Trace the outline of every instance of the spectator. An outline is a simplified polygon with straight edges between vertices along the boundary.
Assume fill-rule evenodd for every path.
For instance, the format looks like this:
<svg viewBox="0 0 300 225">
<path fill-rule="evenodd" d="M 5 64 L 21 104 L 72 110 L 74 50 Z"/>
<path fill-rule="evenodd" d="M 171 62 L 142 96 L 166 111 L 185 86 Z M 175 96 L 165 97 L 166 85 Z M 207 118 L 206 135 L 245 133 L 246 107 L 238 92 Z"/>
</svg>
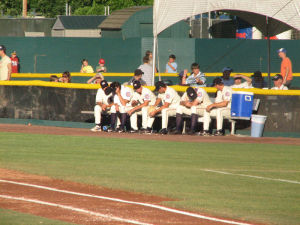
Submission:
<svg viewBox="0 0 300 225">
<path fill-rule="evenodd" d="M 105 61 L 102 57 L 99 61 L 99 64 L 96 68 L 96 72 L 99 73 L 106 73 L 107 72 L 107 68 L 105 66 Z"/>
<path fill-rule="evenodd" d="M 88 60 L 87 59 L 83 59 L 82 62 L 82 64 L 80 72 L 83 73 L 94 73 L 94 71 L 92 67 L 88 64 Z"/>
<path fill-rule="evenodd" d="M 283 81 L 284 83 L 282 75 L 278 74 L 276 74 L 272 79 L 274 83 L 274 87 L 270 89 L 275 90 L 288 90 L 288 89 L 285 85 L 284 87 Z"/>
<path fill-rule="evenodd" d="M 152 68 L 153 66 L 153 55 L 152 51 L 148 50 L 147 50 L 145 54 L 145 57 L 146 55 L 149 59 L 149 64 Z M 157 69 L 155 65 L 155 73 L 157 73 Z"/>
<path fill-rule="evenodd" d="M 98 73 L 87 81 L 88 84 L 100 84 L 103 79 L 104 81 L 104 77 L 100 72 Z"/>
<path fill-rule="evenodd" d="M 12 71 L 12 73 L 19 73 L 20 66 L 19 61 L 20 61 L 18 56 L 17 55 L 16 51 L 13 51 L 11 54 Z"/>
<path fill-rule="evenodd" d="M 0 65 L 0 80 L 10 80 L 11 78 L 12 67 L 11 60 L 6 54 L 6 47 L 4 45 L 0 45 L 0 58 L 1 56 Z"/>
<path fill-rule="evenodd" d="M 133 79 L 132 77 L 128 82 L 128 85 L 133 85 L 134 80 L 135 81 L 139 81 L 142 86 L 146 86 L 147 85 L 146 83 L 142 78 L 142 77 L 144 73 L 141 69 L 136 69 L 134 73 Z"/>
<path fill-rule="evenodd" d="M 252 88 L 252 79 L 246 76 L 239 74 L 238 74 L 234 76 L 234 85 L 231 86 L 231 88 Z M 242 79 L 247 80 L 244 82 L 242 82 Z"/>
<path fill-rule="evenodd" d="M 222 71 L 223 72 L 223 76 L 221 78 L 224 85 L 225 86 L 230 86 L 234 85 L 234 79 L 230 77 L 231 72 L 233 72 L 233 69 L 229 67 L 224 67 Z"/>
<path fill-rule="evenodd" d="M 255 88 L 264 88 L 266 86 L 264 80 L 263 76 L 262 78 L 262 73 L 259 71 L 255 71 L 253 75 L 251 76 L 252 78 L 252 86 Z"/>
<path fill-rule="evenodd" d="M 143 64 L 138 67 L 138 69 L 139 69 L 144 73 L 143 77 L 145 82 L 146 82 L 146 85 L 151 86 L 153 85 L 152 79 L 153 77 L 153 69 L 149 63 L 149 57 L 145 56 L 144 56 L 143 60 Z"/>
<path fill-rule="evenodd" d="M 279 56 L 282 60 L 281 65 L 281 75 L 283 78 L 283 84 L 289 88 L 292 82 L 293 77 L 292 72 L 292 65 L 291 61 L 286 55 L 286 49 L 282 48 L 281 48 L 277 51 Z"/>
<path fill-rule="evenodd" d="M 65 71 L 62 75 L 62 76 L 59 80 L 59 82 L 66 83 L 71 83 L 71 75 L 69 71 Z"/>
<path fill-rule="evenodd" d="M 164 72 L 169 73 L 177 73 L 177 63 L 175 62 L 176 58 L 176 56 L 172 54 L 172 55 L 169 56 L 169 60 L 167 64 L 166 65 L 166 71 Z"/>
<path fill-rule="evenodd" d="M 205 74 L 200 71 L 200 67 L 198 63 L 193 63 L 191 66 L 192 73 L 191 74 L 188 78 L 187 76 L 188 70 L 184 70 L 184 73 L 182 79 L 182 85 L 189 85 L 193 87 L 205 87 L 206 85 L 206 81 Z"/>
<path fill-rule="evenodd" d="M 55 75 L 51 75 L 50 78 L 50 82 L 59 82 L 59 78 Z"/>
</svg>

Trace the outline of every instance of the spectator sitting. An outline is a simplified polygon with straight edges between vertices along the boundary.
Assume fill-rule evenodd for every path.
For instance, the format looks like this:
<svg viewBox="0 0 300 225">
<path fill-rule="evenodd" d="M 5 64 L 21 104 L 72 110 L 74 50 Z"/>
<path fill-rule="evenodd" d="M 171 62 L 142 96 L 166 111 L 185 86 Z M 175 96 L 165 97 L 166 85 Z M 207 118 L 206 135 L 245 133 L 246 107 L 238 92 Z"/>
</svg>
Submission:
<svg viewBox="0 0 300 225">
<path fill-rule="evenodd" d="M 146 86 L 147 85 L 146 83 L 142 78 L 142 77 L 144 73 L 141 69 L 136 69 L 134 73 L 134 76 L 128 81 L 128 85 L 133 85 L 133 82 L 137 80 L 138 82 L 139 80 L 142 86 Z"/>
<path fill-rule="evenodd" d="M 282 75 L 278 74 L 276 74 L 272 79 L 274 83 L 274 87 L 270 89 L 275 90 L 287 90 L 289 89 L 285 86 L 284 86 L 283 82 L 283 78 Z"/>
<path fill-rule="evenodd" d="M 229 67 L 224 67 L 222 71 L 223 72 L 223 76 L 221 78 L 224 85 L 225 86 L 230 86 L 234 85 L 234 79 L 230 77 L 231 72 L 233 72 L 233 69 Z"/>
<path fill-rule="evenodd" d="M 99 73 L 103 73 L 107 72 L 107 68 L 105 66 L 105 61 L 102 57 L 99 61 L 99 64 L 96 68 L 96 72 Z"/>
<path fill-rule="evenodd" d="M 176 56 L 172 54 L 172 55 L 169 56 L 169 60 L 167 64 L 166 65 L 166 71 L 164 72 L 169 73 L 177 73 L 177 63 L 175 62 L 176 58 Z"/>
<path fill-rule="evenodd" d="M 88 84 L 100 84 L 103 79 L 104 81 L 104 77 L 100 72 L 98 73 L 87 81 Z"/>
<path fill-rule="evenodd" d="M 259 71 L 255 71 L 253 75 L 251 76 L 252 78 L 252 86 L 255 88 L 264 88 L 266 86 L 264 80 L 263 76 L 262 78 L 262 73 Z"/>
<path fill-rule="evenodd" d="M 246 76 L 239 74 L 238 74 L 234 76 L 234 85 L 231 86 L 231 88 L 252 88 L 252 79 Z M 247 80 L 244 82 L 242 82 L 242 79 Z"/>
<path fill-rule="evenodd" d="M 50 82 L 59 82 L 59 78 L 55 75 L 51 75 L 50 78 Z"/>
<path fill-rule="evenodd" d="M 94 71 L 92 67 L 88 64 L 88 60 L 87 59 L 83 59 L 82 62 L 82 64 L 80 72 L 83 73 L 94 73 Z"/>
<path fill-rule="evenodd" d="M 59 82 L 66 83 L 71 83 L 71 75 L 69 71 L 65 71 L 62 75 L 62 76 L 59 80 Z"/>
<path fill-rule="evenodd" d="M 146 84 L 144 84 L 149 86 L 153 85 L 152 81 L 153 75 L 153 69 L 151 65 L 149 63 L 149 57 L 145 56 L 144 56 L 143 60 L 143 64 L 138 67 L 138 69 L 139 69 L 144 73 L 143 77 Z"/>
<path fill-rule="evenodd" d="M 200 71 L 200 68 L 198 63 L 193 63 L 191 66 L 192 73 L 191 74 L 188 78 L 187 75 L 188 70 L 186 69 L 185 68 L 184 73 L 182 79 L 182 85 L 189 85 L 193 87 L 205 87 L 206 85 L 206 81 L 205 74 Z"/>
</svg>

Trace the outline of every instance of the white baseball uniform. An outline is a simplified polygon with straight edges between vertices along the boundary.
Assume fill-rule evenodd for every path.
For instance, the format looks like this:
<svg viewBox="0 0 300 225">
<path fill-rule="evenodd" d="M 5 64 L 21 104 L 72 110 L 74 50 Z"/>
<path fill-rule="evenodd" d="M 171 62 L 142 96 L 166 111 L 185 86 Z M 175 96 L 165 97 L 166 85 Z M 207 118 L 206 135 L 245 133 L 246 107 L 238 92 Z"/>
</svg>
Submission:
<svg viewBox="0 0 300 225">
<path fill-rule="evenodd" d="M 102 107 L 98 104 L 97 103 L 99 103 L 107 105 L 111 104 L 113 102 L 109 102 L 109 99 L 113 100 L 112 97 L 113 99 L 112 93 L 108 95 L 105 94 L 103 89 L 101 88 L 99 88 L 96 95 L 96 100 L 96 104 L 94 108 L 95 124 L 100 124 L 101 122 Z M 105 112 L 107 112 L 107 114 L 110 110 L 110 108 L 107 108 Z"/>
<path fill-rule="evenodd" d="M 119 107 L 119 112 L 122 113 L 126 113 L 130 107 L 131 105 L 131 101 L 133 97 L 133 90 L 131 88 L 121 85 L 121 95 L 123 99 L 129 101 L 125 106 L 122 105 L 120 100 L 117 94 L 114 95 L 114 99 L 113 100 L 115 105 L 116 103 Z M 115 113 L 117 112 L 112 110 L 114 109 L 112 109 L 111 113 Z"/>
</svg>

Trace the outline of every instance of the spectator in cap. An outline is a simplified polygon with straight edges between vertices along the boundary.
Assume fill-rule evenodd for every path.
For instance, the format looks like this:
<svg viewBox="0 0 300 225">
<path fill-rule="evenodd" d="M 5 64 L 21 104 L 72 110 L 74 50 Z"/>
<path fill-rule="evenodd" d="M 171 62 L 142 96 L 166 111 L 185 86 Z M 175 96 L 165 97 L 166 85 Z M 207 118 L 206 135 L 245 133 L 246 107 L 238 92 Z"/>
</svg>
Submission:
<svg viewBox="0 0 300 225">
<path fill-rule="evenodd" d="M 143 78 L 146 83 L 147 86 L 152 86 L 153 84 L 153 80 L 152 82 L 153 76 L 153 69 L 151 65 L 149 63 L 149 58 L 148 56 L 144 56 L 143 59 L 143 64 L 138 67 L 138 69 L 140 69 L 144 74 L 143 73 Z"/>
<path fill-rule="evenodd" d="M 84 59 L 82 60 L 82 64 L 81 68 L 80 73 L 94 73 L 94 71 L 92 67 L 88 64 L 88 60 L 87 59 Z"/>
<path fill-rule="evenodd" d="M 220 136 L 224 135 L 222 129 L 223 131 L 223 118 L 227 116 L 230 116 L 231 112 L 232 91 L 231 87 L 225 86 L 221 78 L 215 78 L 213 82 L 215 87 L 217 88 L 217 95 L 216 102 L 208 106 L 207 105 L 206 111 L 210 113 L 210 116 L 212 116 L 216 117 L 217 125 L 217 130 L 214 135 L 216 136 Z M 207 120 L 206 123 L 210 123 L 210 118 L 208 122 Z"/>
<path fill-rule="evenodd" d="M 91 131 L 96 132 L 98 132 L 102 130 L 101 125 L 102 127 L 101 121 L 102 113 L 110 113 L 110 110 L 114 107 L 113 105 L 113 101 L 112 88 L 109 86 L 107 81 L 106 80 L 102 80 L 100 83 L 100 87 L 102 87 L 97 90 L 96 99 L 96 104 L 94 108 L 95 125 L 96 126 L 92 128 Z"/>
<path fill-rule="evenodd" d="M 11 54 L 11 55 L 10 59 L 11 57 L 12 69 L 12 73 L 19 73 L 20 67 L 20 61 L 18 56 L 17 55 L 16 51 L 13 51 Z"/>
<path fill-rule="evenodd" d="M 279 56 L 282 60 L 281 65 L 281 75 L 283 78 L 283 84 L 289 88 L 292 82 L 293 76 L 292 67 L 292 63 L 291 61 L 286 55 L 287 52 L 285 48 L 281 48 L 277 51 Z"/>
<path fill-rule="evenodd" d="M 103 77 L 102 73 L 98 72 L 100 73 L 98 73 L 92 77 L 86 82 L 89 84 L 100 84 L 103 79 L 104 81 L 104 75 Z"/>
<path fill-rule="evenodd" d="M 198 63 L 193 63 L 191 66 L 191 68 L 192 72 L 190 76 L 187 77 L 188 70 L 186 69 L 185 68 L 184 73 L 182 77 L 182 85 L 188 85 L 194 87 L 205 87 L 206 85 L 206 81 L 205 74 L 200 71 L 200 67 Z"/>
<path fill-rule="evenodd" d="M 230 75 L 233 71 L 233 69 L 229 67 L 224 67 L 222 71 L 223 73 L 222 77 L 221 78 L 224 85 L 225 86 L 230 86 L 234 85 L 234 79 L 230 77 Z"/>
<path fill-rule="evenodd" d="M 176 58 L 177 57 L 173 54 L 172 53 L 169 57 L 168 63 L 166 65 L 166 71 L 164 72 L 169 73 L 177 73 L 177 63 L 175 62 Z"/>
<path fill-rule="evenodd" d="M 257 88 L 263 88 L 267 85 L 266 84 L 263 77 L 261 72 L 259 71 L 255 71 L 253 75 L 251 76 L 252 78 L 252 87 Z"/>
<path fill-rule="evenodd" d="M 283 79 L 282 75 L 278 74 L 276 74 L 272 79 L 274 83 L 274 87 L 270 89 L 275 90 L 288 90 L 288 89 L 283 83 Z"/>
<path fill-rule="evenodd" d="M 156 109 L 150 113 L 150 117 L 153 117 L 158 114 L 161 113 L 162 119 L 162 128 L 160 132 L 160 134 L 167 134 L 168 132 L 167 128 L 168 126 L 168 117 L 171 116 L 175 116 L 176 114 L 176 110 L 180 103 L 180 97 L 176 91 L 172 88 L 168 86 L 163 82 L 159 81 L 155 84 L 156 88 L 155 90 L 159 92 L 159 94 L 156 101 L 154 105 L 156 107 L 162 103 L 162 106 Z"/>
<path fill-rule="evenodd" d="M 11 59 L 6 54 L 6 47 L 4 45 L 0 45 L 0 55 L 1 59 L 0 62 L 0 80 L 9 80 L 11 79 L 12 67 Z"/>
<path fill-rule="evenodd" d="M 98 66 L 96 68 L 96 72 L 99 73 L 106 73 L 107 72 L 107 68 L 105 66 L 105 61 L 102 57 L 99 61 Z"/>
<path fill-rule="evenodd" d="M 234 77 L 234 85 L 231 86 L 231 88 L 252 88 L 252 79 L 248 77 L 241 74 L 236 74 Z M 242 82 L 242 80 L 245 80 L 245 82 Z"/>
<path fill-rule="evenodd" d="M 144 73 L 141 69 L 136 69 L 134 73 L 134 76 L 128 81 L 128 85 L 133 85 L 133 82 L 136 81 L 140 81 L 140 82 L 142 86 L 146 86 L 147 85 L 146 83 L 142 78 L 142 77 Z"/>
<path fill-rule="evenodd" d="M 147 88 L 142 86 L 141 82 L 137 80 L 136 79 L 133 83 L 134 94 L 132 102 L 132 106 L 128 112 L 127 112 L 130 117 L 131 131 L 131 133 L 136 133 L 138 132 L 137 119 L 137 115 L 142 115 L 142 127 L 141 132 L 150 133 L 151 133 L 152 127 L 153 121 L 154 123 L 154 118 L 149 117 L 148 112 L 149 106 L 155 104 L 156 98 L 152 91 Z"/>
</svg>

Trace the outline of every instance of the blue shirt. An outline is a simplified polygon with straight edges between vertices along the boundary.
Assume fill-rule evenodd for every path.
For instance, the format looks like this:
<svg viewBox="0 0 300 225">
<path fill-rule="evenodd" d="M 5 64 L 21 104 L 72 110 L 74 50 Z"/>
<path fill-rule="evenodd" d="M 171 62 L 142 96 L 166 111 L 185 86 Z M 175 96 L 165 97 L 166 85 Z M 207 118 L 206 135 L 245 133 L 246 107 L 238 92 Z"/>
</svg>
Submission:
<svg viewBox="0 0 300 225">
<path fill-rule="evenodd" d="M 177 64 L 178 63 L 174 62 L 170 64 L 175 68 L 175 72 L 167 63 L 166 65 L 166 69 L 167 73 L 177 73 Z"/>
<path fill-rule="evenodd" d="M 186 80 L 186 84 L 187 84 L 193 87 L 206 87 L 206 81 L 205 74 L 201 72 L 200 72 L 196 75 L 195 75 L 192 73 Z M 204 83 L 202 84 L 198 84 L 196 80 L 197 79 L 198 79 L 202 81 Z"/>
<path fill-rule="evenodd" d="M 228 80 L 224 80 L 221 76 L 222 81 L 224 84 L 224 86 L 230 86 L 234 85 L 234 79 L 230 77 Z"/>
</svg>

